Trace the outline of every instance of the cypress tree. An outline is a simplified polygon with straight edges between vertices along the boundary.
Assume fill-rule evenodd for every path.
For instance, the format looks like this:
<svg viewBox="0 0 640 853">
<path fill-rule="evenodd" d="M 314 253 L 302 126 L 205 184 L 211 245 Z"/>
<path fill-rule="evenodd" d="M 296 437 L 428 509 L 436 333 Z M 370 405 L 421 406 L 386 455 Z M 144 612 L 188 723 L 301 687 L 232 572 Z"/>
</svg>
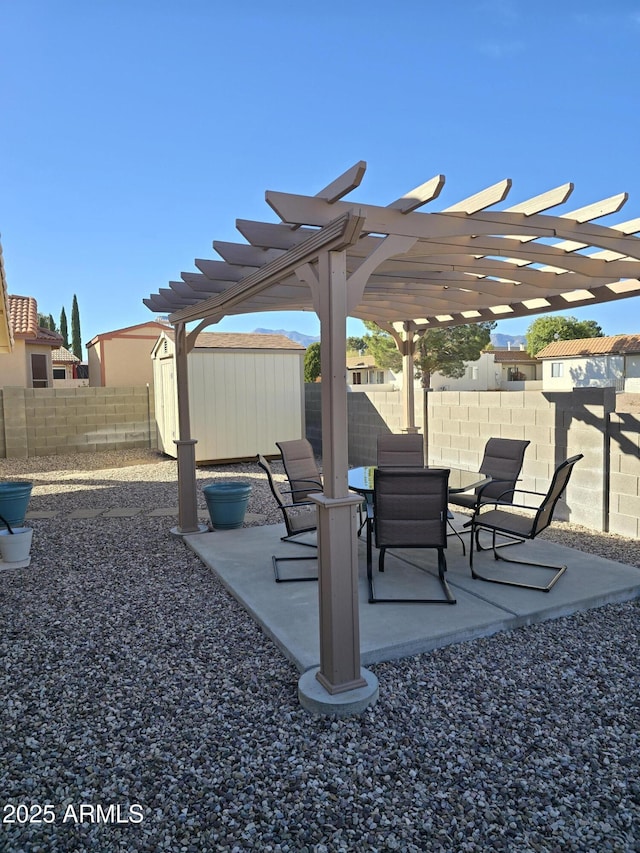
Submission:
<svg viewBox="0 0 640 853">
<path fill-rule="evenodd" d="M 69 349 L 68 326 L 66 313 L 64 307 L 62 307 L 60 318 L 60 333 L 63 338 L 63 346 L 67 349 Z"/>
<path fill-rule="evenodd" d="M 53 331 L 57 331 L 54 319 L 51 313 L 48 317 L 48 326 L 49 330 Z"/>
<path fill-rule="evenodd" d="M 80 322 L 78 305 L 76 295 L 74 294 L 72 306 L 71 323 L 72 345 L 72 351 L 74 355 L 82 361 L 82 349 L 80 327 Z"/>
</svg>

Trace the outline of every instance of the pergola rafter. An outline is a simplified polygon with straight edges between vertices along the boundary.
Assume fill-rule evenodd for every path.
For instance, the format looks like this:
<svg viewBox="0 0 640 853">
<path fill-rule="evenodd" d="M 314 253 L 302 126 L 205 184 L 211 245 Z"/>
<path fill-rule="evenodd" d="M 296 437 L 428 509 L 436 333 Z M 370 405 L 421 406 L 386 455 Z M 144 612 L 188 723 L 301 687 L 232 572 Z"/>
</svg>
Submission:
<svg viewBox="0 0 640 853">
<path fill-rule="evenodd" d="M 570 182 L 499 210 L 513 186 L 507 178 L 435 213 L 422 210 L 440 196 L 446 179 L 439 174 L 382 207 L 346 198 L 361 184 L 367 165 L 361 160 L 313 196 L 268 191 L 264 197 L 281 222 L 236 221 L 236 227 L 246 242 L 213 242 L 218 258 L 195 260 L 196 272 L 188 272 L 143 301 L 152 311 L 167 313 L 175 327 L 178 410 L 179 533 L 198 532 L 194 441 L 190 438 L 186 357 L 199 331 L 227 315 L 284 310 L 316 311 L 321 325 L 322 412 L 324 493 L 313 497 L 318 506 L 320 601 L 320 664 L 316 677 L 329 695 L 350 694 L 367 685 L 360 667 L 355 508 L 361 499 L 348 492 L 346 393 L 346 317 L 374 321 L 392 334 L 403 357 L 405 375 L 411 374 L 415 344 L 427 329 L 552 312 L 640 295 L 640 218 L 607 225 L 595 221 L 618 214 L 628 199 L 624 192 L 565 213 L 558 209 L 570 198 L 574 186 Z M 413 382 L 405 380 L 405 429 L 413 432 Z M 198 324 L 188 334 L 186 324 Z"/>
</svg>

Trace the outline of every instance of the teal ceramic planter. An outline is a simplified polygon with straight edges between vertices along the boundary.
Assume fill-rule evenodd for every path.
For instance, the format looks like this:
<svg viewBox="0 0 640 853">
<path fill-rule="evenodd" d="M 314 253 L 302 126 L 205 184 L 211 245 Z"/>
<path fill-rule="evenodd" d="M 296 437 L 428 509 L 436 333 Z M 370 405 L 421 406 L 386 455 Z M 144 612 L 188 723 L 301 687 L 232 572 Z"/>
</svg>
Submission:
<svg viewBox="0 0 640 853">
<path fill-rule="evenodd" d="M 18 482 L 11 482 L 8 481 L 0 483 L 0 516 L 7 521 L 10 527 L 23 527 L 27 510 L 30 499 L 33 483 L 24 481 Z M 5 523 L 0 518 L 0 529 L 6 529 Z"/>
<path fill-rule="evenodd" d="M 219 481 L 203 488 L 203 492 L 213 528 L 219 530 L 237 529 L 243 526 L 245 514 L 251 490 L 251 484 L 235 481 Z"/>
</svg>

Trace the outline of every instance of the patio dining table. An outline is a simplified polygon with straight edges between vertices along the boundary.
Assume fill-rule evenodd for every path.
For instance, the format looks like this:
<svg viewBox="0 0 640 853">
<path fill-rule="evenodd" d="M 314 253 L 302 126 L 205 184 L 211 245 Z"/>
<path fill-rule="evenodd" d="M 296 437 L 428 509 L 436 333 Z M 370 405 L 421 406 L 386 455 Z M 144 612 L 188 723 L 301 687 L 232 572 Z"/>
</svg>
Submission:
<svg viewBox="0 0 640 853">
<path fill-rule="evenodd" d="M 367 516 L 365 520 L 366 532 L 367 566 L 369 572 L 371 566 L 372 550 L 373 504 L 375 466 L 354 467 L 348 471 L 348 485 L 351 490 L 363 496 L 366 503 Z M 445 465 L 432 467 L 445 468 L 450 471 L 448 489 L 450 494 L 472 491 L 491 482 L 491 477 L 479 472 L 456 468 Z M 458 532 L 454 530 L 455 535 L 460 536 Z M 449 521 L 453 515 L 449 513 Z"/>
</svg>

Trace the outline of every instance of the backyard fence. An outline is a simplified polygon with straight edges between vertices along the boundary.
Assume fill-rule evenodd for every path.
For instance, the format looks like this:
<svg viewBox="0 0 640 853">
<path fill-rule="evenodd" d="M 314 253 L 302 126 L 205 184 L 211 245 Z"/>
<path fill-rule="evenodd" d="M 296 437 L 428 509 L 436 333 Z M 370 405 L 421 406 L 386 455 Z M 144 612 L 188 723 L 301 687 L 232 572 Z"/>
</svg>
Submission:
<svg viewBox="0 0 640 853">
<path fill-rule="evenodd" d="M 424 436 L 429 464 L 475 469 L 479 466 L 487 439 L 493 437 L 529 439 L 531 443 L 526 451 L 521 483 L 522 488 L 545 492 L 557 463 L 576 453 L 585 454 L 573 474 L 565 501 L 558 506 L 558 516 L 591 529 L 635 537 L 640 536 L 640 415 L 615 411 L 616 396 L 613 388 L 588 388 L 565 392 L 513 391 L 462 392 L 447 391 L 416 394 L 416 424 Z M 0 458 L 25 458 L 34 456 L 133 448 L 157 448 L 153 390 L 143 387 L 116 388 L 30 389 L 11 387 L 0 388 Z M 375 464 L 378 433 L 401 432 L 403 413 L 401 391 L 371 391 L 348 394 L 349 461 L 351 465 Z M 318 455 L 321 451 L 321 382 L 305 385 L 306 434 Z"/>
</svg>

